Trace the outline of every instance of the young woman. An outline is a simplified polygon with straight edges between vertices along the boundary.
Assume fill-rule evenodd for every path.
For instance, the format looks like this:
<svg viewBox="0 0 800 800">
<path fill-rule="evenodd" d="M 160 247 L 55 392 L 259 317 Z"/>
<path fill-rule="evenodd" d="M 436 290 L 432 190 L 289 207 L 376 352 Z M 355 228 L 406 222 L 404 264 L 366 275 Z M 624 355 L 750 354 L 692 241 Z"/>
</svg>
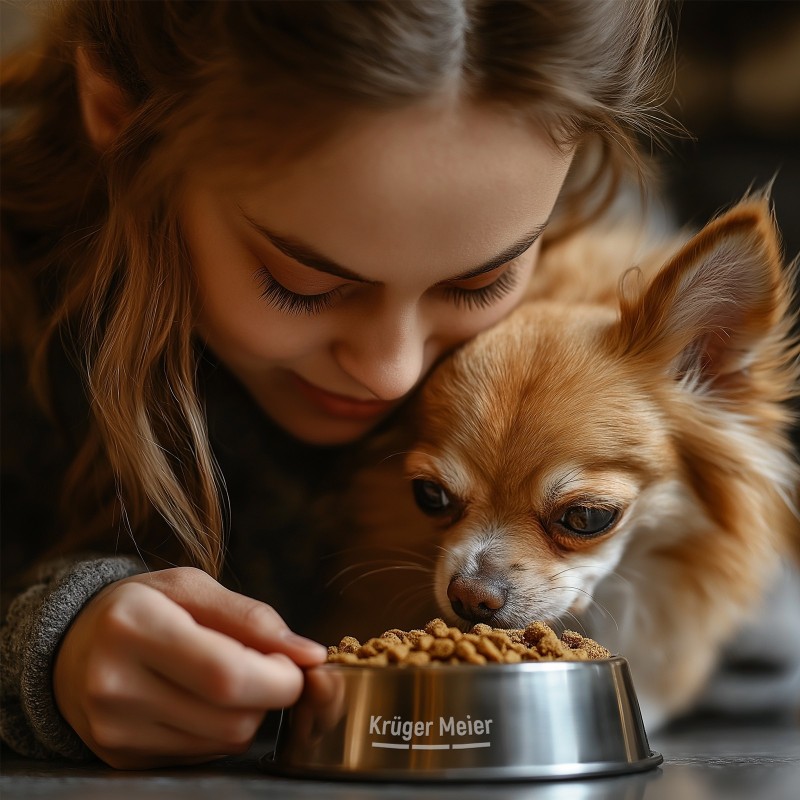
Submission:
<svg viewBox="0 0 800 800">
<path fill-rule="evenodd" d="M 30 755 L 98 756 L 113 766 L 131 768 L 198 761 L 247 748 L 267 711 L 292 703 L 301 692 L 304 668 L 324 660 L 324 648 L 296 634 L 322 602 L 311 586 L 325 544 L 303 522 L 303 512 L 324 482 L 338 475 L 338 457 L 386 420 L 440 357 L 507 314 L 520 299 L 542 248 L 606 206 L 625 164 L 636 163 L 635 132 L 651 131 L 665 23 L 658 0 L 346 2 L 82 2 L 54 6 L 35 45 L 4 63 L 2 91 L 9 115 L 3 143 L 4 516 L 5 559 L 15 581 L 35 556 L 43 563 L 12 604 L 3 634 L 3 739 Z"/>
</svg>

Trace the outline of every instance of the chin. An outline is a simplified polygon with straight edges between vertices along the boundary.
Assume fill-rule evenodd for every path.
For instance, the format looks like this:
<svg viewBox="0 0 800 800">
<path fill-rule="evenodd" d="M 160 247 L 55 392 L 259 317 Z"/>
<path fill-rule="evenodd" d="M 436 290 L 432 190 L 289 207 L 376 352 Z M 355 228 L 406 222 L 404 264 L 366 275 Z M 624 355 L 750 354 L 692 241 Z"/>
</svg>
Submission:
<svg viewBox="0 0 800 800">
<path fill-rule="evenodd" d="M 317 419 L 319 418 L 282 420 L 273 418 L 276 423 L 295 439 L 312 446 L 331 447 L 350 444 L 359 440 L 375 428 L 378 422 L 359 420 Z"/>
</svg>

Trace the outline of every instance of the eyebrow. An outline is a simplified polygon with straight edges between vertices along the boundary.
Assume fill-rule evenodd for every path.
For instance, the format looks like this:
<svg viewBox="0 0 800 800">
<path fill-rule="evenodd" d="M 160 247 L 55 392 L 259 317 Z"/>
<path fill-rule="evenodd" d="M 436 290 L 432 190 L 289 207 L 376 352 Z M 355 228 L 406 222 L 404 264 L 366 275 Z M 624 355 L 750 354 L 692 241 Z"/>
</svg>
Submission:
<svg viewBox="0 0 800 800">
<path fill-rule="evenodd" d="M 240 211 L 248 224 L 257 232 L 272 243 L 283 254 L 310 268 L 351 281 L 368 284 L 378 283 L 367 278 L 321 254 L 309 245 L 293 238 L 281 236 L 254 220 L 240 207 Z M 488 261 L 455 277 L 447 279 L 447 281 L 461 281 L 470 279 L 491 271 L 524 254 L 541 235 L 547 225 L 547 220 L 527 233 L 507 248 Z"/>
</svg>

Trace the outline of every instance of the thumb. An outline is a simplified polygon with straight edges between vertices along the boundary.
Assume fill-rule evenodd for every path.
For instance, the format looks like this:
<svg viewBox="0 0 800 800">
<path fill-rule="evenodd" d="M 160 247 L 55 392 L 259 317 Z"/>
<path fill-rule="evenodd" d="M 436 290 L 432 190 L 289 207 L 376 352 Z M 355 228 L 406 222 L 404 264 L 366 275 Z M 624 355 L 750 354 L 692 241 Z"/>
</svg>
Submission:
<svg viewBox="0 0 800 800">
<path fill-rule="evenodd" d="M 202 570 L 188 567 L 181 567 L 135 576 L 162 592 L 190 613 L 197 623 L 229 636 L 247 646 L 264 653 L 283 653 L 300 666 L 312 666 L 326 661 L 327 651 L 324 646 L 293 632 L 278 613 L 269 605 L 228 589 Z"/>
</svg>

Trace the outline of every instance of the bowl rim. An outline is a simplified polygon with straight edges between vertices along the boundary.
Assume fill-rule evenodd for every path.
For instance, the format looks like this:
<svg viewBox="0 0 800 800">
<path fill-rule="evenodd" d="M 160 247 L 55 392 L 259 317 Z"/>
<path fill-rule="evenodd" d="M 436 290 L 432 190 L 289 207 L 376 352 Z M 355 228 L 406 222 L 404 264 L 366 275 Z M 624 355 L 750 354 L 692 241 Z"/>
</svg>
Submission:
<svg viewBox="0 0 800 800">
<path fill-rule="evenodd" d="M 564 660 L 542 661 L 531 661 L 516 663 L 490 663 L 479 665 L 466 663 L 448 664 L 436 662 L 424 665 L 402 664 L 388 664 L 382 665 L 335 662 L 327 662 L 309 667 L 306 671 L 315 670 L 338 671 L 356 674 L 360 672 L 390 674 L 397 672 L 403 674 L 411 672 L 424 673 L 446 674 L 454 670 L 461 671 L 473 671 L 477 674 L 484 674 L 488 672 L 527 672 L 543 670 L 573 670 L 599 665 L 628 664 L 627 659 L 619 655 L 613 655 L 608 658 L 576 661 Z"/>
</svg>

